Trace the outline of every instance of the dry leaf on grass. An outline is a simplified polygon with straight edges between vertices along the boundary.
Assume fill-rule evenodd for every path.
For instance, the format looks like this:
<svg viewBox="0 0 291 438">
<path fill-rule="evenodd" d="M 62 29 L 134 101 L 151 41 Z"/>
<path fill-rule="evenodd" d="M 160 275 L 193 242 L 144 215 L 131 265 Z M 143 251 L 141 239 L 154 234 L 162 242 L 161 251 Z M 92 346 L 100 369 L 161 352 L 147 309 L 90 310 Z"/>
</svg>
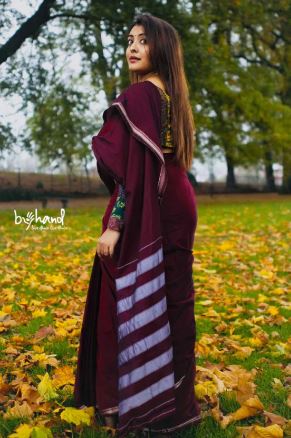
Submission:
<svg viewBox="0 0 291 438">
<path fill-rule="evenodd" d="M 241 434 L 240 437 L 243 438 L 283 438 L 283 431 L 281 427 L 275 424 L 270 426 L 264 427 L 257 425 L 245 428 L 237 427 Z"/>
</svg>

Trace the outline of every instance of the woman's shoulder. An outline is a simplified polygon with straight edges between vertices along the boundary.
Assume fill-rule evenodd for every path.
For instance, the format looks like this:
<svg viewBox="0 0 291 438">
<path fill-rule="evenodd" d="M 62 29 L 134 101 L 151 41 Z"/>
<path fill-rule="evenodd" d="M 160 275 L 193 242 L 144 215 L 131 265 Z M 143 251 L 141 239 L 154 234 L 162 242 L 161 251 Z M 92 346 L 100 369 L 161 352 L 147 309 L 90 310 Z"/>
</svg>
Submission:
<svg viewBox="0 0 291 438">
<path fill-rule="evenodd" d="M 144 81 L 131 84 L 126 88 L 113 100 L 111 104 L 103 113 L 103 120 L 106 121 L 110 114 L 114 113 L 116 108 L 122 113 L 127 114 L 131 120 L 142 120 L 144 116 L 152 114 L 151 115 L 156 118 L 161 104 L 161 100 L 158 92 L 156 86 L 148 81 Z"/>
<path fill-rule="evenodd" d="M 153 85 L 153 83 L 147 80 L 145 81 L 143 81 L 135 83 L 130 84 L 124 91 L 130 92 L 135 91 L 141 91 L 139 90 L 149 91 L 150 89 Z"/>
<path fill-rule="evenodd" d="M 149 81 L 143 81 L 141 82 L 131 84 L 126 88 L 124 89 L 118 98 L 118 99 L 122 99 L 124 98 L 135 103 L 154 99 L 157 97 L 158 88 L 151 82 Z"/>
<path fill-rule="evenodd" d="M 111 114 L 111 113 L 116 107 L 120 108 L 124 108 L 127 113 L 131 113 L 137 111 L 141 106 L 148 105 L 151 99 L 152 91 L 146 82 L 147 81 L 136 83 L 131 84 L 127 87 L 114 99 L 109 107 L 105 110 L 103 114 L 103 118 L 105 119 L 105 115 Z"/>
<path fill-rule="evenodd" d="M 128 124 L 132 124 L 147 132 L 148 134 L 154 130 L 159 131 L 161 112 L 161 98 L 156 86 L 148 81 L 144 81 L 138 83 L 130 84 L 112 103 L 106 112 L 108 113 L 110 109 L 117 109 L 120 115 L 126 120 Z"/>
</svg>

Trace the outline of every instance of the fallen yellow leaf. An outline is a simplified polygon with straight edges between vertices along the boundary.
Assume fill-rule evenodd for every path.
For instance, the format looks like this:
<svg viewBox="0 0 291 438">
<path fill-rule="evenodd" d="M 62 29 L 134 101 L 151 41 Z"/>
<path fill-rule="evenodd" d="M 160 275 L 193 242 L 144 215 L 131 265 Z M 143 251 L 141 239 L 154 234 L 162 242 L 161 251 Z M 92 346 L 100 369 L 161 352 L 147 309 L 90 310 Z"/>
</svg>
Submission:
<svg viewBox="0 0 291 438">
<path fill-rule="evenodd" d="M 253 416 L 257 414 L 262 411 L 263 411 L 264 407 L 263 405 L 257 396 L 255 396 L 246 400 L 238 410 L 225 416 L 221 422 L 221 424 L 222 428 L 226 428 L 231 422 L 236 421 Z"/>
<path fill-rule="evenodd" d="M 283 431 L 281 427 L 275 424 L 267 427 L 263 427 L 256 425 L 249 431 L 245 437 L 248 438 L 283 438 Z"/>
<path fill-rule="evenodd" d="M 78 425 L 83 424 L 90 425 L 91 419 L 90 414 L 84 409 L 79 409 L 70 407 L 66 407 L 61 413 L 61 419 L 69 423 L 74 423 L 72 424 Z"/>
<path fill-rule="evenodd" d="M 32 417 L 33 415 L 33 411 L 28 403 L 25 401 L 21 404 L 17 401 L 15 401 L 14 407 L 8 408 L 7 412 L 3 415 L 5 417 L 3 418 L 20 417 Z"/>
<path fill-rule="evenodd" d="M 17 427 L 16 431 L 8 436 L 10 438 L 30 438 L 33 427 L 27 424 L 22 424 Z"/>
<path fill-rule="evenodd" d="M 57 397 L 59 395 L 55 391 L 53 387 L 52 382 L 48 373 L 46 371 L 46 374 L 44 375 L 37 388 L 39 393 L 44 399 L 44 400 L 48 401 L 52 399 Z"/>
</svg>

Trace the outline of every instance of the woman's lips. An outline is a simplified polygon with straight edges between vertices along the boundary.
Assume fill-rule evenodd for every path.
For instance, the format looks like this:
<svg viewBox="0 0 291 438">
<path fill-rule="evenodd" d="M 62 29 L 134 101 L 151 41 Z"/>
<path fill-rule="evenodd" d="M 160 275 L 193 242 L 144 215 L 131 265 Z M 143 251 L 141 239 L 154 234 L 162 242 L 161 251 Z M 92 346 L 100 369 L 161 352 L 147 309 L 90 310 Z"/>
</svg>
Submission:
<svg viewBox="0 0 291 438">
<path fill-rule="evenodd" d="M 140 60 L 140 59 L 135 58 L 131 58 L 129 59 L 131 63 L 134 63 Z"/>
</svg>

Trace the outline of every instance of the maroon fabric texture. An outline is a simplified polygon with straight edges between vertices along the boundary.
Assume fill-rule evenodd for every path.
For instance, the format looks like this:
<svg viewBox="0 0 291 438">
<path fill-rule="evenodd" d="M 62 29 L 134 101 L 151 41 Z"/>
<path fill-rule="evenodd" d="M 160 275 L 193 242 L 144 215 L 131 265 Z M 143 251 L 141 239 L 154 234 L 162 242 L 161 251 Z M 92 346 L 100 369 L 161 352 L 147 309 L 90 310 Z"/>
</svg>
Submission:
<svg viewBox="0 0 291 438">
<path fill-rule="evenodd" d="M 196 326 L 194 313 L 195 293 L 192 274 L 194 235 L 197 223 L 196 199 L 194 190 L 189 181 L 186 173 L 173 162 L 172 154 L 165 154 L 166 168 L 168 177 L 168 181 L 161 208 L 161 220 L 163 239 L 163 248 L 165 264 L 167 307 L 174 349 L 175 399 L 176 411 L 174 415 L 170 415 L 161 421 L 156 421 L 151 424 L 151 430 L 159 432 L 172 432 L 201 421 L 200 408 L 194 392 L 194 386 L 196 366 L 194 350 L 196 338 Z M 103 273 L 100 294 L 100 304 L 98 324 L 98 345 L 96 379 L 96 403 L 101 414 L 108 415 L 118 412 L 118 370 L 117 353 L 118 349 L 116 307 L 116 299 L 112 274 L 115 268 L 113 262 L 101 264 Z M 102 222 L 105 231 L 117 194 L 115 190 L 106 209 Z"/>
<path fill-rule="evenodd" d="M 74 394 L 76 405 L 97 405 L 102 409 L 118 407 L 119 418 L 118 433 L 121 438 L 131 431 L 174 417 L 179 410 L 176 401 L 178 390 L 192 380 L 192 393 L 187 400 L 187 411 L 182 413 L 188 419 L 198 412 L 193 396 L 193 344 L 195 329 L 193 313 L 192 250 L 194 230 L 194 217 L 193 190 L 184 171 L 176 167 L 186 187 L 188 199 L 181 211 L 172 213 L 173 225 L 168 224 L 162 212 L 167 184 L 167 175 L 164 156 L 160 148 L 161 98 L 157 88 L 148 81 L 128 87 L 103 114 L 104 122 L 102 129 L 91 141 L 99 173 L 111 194 L 116 196 L 116 182 L 124 185 L 126 195 L 125 224 L 112 258 L 95 256 L 82 325 Z M 178 344 L 175 340 L 181 328 L 181 318 L 191 352 L 187 347 L 188 360 L 183 356 L 180 369 L 175 363 L 180 362 Z M 179 317 L 175 314 L 176 286 L 172 288 L 172 299 L 168 289 L 168 282 L 174 282 L 184 295 L 178 310 Z M 173 247 L 180 246 L 181 256 L 176 252 L 171 256 L 171 239 L 167 242 L 167 231 L 164 235 L 167 226 L 174 227 L 171 231 L 178 239 Z M 117 336 L 105 355 L 106 337 L 109 333 Z M 103 232 L 114 202 L 113 195 L 103 220 Z M 102 388 L 102 380 L 107 382 L 111 375 L 112 391 L 106 386 L 106 395 Z M 112 358 L 111 352 L 115 357 L 115 367 L 106 367 Z M 181 270 L 174 269 L 173 278 L 169 273 L 177 263 Z M 171 333 L 171 327 L 177 326 L 176 332 Z M 172 204 L 179 205 L 173 195 Z M 111 310 L 115 301 L 115 315 Z M 191 217 L 190 222 L 187 213 L 186 206 Z M 115 331 L 110 327 L 115 323 Z M 164 211 L 171 205 L 170 201 Z"/>
</svg>

